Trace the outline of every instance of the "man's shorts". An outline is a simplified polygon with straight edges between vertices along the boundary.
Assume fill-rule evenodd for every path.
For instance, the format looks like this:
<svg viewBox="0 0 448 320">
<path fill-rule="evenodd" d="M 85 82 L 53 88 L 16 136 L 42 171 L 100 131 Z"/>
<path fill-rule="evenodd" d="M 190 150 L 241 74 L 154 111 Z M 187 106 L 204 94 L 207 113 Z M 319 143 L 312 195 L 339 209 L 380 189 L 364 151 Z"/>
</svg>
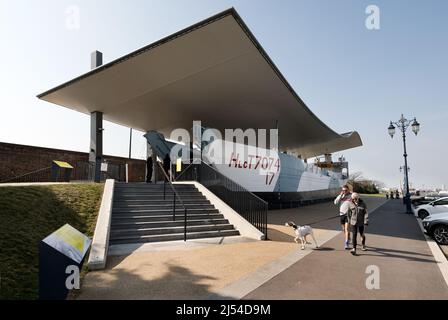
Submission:
<svg viewBox="0 0 448 320">
<path fill-rule="evenodd" d="M 348 223 L 348 221 L 347 214 L 343 214 L 345 215 L 341 215 L 340 218 L 341 225 L 346 225 L 344 224 Z"/>
</svg>

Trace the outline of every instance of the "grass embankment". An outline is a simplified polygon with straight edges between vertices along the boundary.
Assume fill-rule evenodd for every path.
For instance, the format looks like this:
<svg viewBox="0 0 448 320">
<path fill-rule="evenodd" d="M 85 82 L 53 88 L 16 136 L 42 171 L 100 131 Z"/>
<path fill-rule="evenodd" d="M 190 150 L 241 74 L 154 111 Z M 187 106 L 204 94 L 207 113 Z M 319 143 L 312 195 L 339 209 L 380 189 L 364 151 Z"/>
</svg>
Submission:
<svg viewBox="0 0 448 320">
<path fill-rule="evenodd" d="M 90 237 L 93 236 L 98 211 L 100 205 L 103 188 L 103 184 L 71 184 L 67 185 L 60 185 L 28 187 L 0 187 L 0 299 L 38 299 L 38 246 L 40 241 L 60 227 L 67 223 Z"/>
</svg>

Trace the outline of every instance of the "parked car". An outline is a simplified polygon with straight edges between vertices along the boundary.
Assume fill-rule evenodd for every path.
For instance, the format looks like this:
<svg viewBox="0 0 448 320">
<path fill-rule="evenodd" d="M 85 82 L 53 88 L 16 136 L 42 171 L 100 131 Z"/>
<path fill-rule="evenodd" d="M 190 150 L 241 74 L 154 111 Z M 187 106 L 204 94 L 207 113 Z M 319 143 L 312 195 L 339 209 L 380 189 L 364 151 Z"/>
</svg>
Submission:
<svg viewBox="0 0 448 320">
<path fill-rule="evenodd" d="M 429 203 L 440 199 L 444 197 L 448 197 L 448 196 L 442 196 L 434 194 L 426 194 L 428 195 L 417 197 L 419 196 L 411 196 L 411 202 L 414 206 L 415 207 L 425 204 L 429 204 Z"/>
<path fill-rule="evenodd" d="M 432 214 L 437 213 L 448 212 L 448 197 L 444 197 L 431 202 L 427 204 L 424 204 L 419 206 L 414 210 L 416 211 L 419 218 L 423 219 Z"/>
<path fill-rule="evenodd" d="M 448 245 L 448 212 L 443 213 L 438 213 L 430 215 L 424 219 L 423 218 L 422 224 L 426 234 L 434 238 L 437 243 L 444 245 Z"/>
</svg>

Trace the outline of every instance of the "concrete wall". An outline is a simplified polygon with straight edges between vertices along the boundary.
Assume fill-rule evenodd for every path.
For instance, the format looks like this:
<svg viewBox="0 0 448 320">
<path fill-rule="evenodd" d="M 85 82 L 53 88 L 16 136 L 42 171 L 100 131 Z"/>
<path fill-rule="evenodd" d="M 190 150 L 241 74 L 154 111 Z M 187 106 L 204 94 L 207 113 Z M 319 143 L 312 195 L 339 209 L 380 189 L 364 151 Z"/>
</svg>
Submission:
<svg viewBox="0 0 448 320">
<path fill-rule="evenodd" d="M 106 268 L 107 256 L 108 252 L 110 231 L 113 200 L 115 180 L 110 179 L 106 180 L 99 212 L 95 229 L 94 235 L 88 260 L 88 265 L 90 270 L 100 270 Z"/>
<path fill-rule="evenodd" d="M 0 143 L 0 181 L 12 178 L 51 166 L 52 160 L 66 161 L 76 168 L 77 162 L 88 162 L 89 153 L 39 147 L 33 146 L 4 143 Z M 133 182 L 144 181 L 146 172 L 146 163 L 144 160 L 130 159 L 120 157 L 108 156 L 107 155 L 103 158 L 112 164 L 129 164 L 129 179 Z"/>
</svg>

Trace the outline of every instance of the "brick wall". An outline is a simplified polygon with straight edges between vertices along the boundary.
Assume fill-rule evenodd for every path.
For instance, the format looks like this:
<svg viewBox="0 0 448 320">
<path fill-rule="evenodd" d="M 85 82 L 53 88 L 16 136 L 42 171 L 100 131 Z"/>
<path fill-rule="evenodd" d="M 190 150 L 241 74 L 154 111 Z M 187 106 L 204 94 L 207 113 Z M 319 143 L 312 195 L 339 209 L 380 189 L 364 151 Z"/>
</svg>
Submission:
<svg viewBox="0 0 448 320">
<path fill-rule="evenodd" d="M 88 162 L 88 153 L 39 147 L 6 143 L 0 143 L 0 181 L 6 180 L 12 178 L 51 166 L 53 160 L 65 161 L 75 167 L 78 162 Z M 109 164 L 129 164 L 129 180 L 133 182 L 144 181 L 146 170 L 146 162 L 142 160 L 110 156 L 105 155 L 104 158 Z"/>
</svg>

